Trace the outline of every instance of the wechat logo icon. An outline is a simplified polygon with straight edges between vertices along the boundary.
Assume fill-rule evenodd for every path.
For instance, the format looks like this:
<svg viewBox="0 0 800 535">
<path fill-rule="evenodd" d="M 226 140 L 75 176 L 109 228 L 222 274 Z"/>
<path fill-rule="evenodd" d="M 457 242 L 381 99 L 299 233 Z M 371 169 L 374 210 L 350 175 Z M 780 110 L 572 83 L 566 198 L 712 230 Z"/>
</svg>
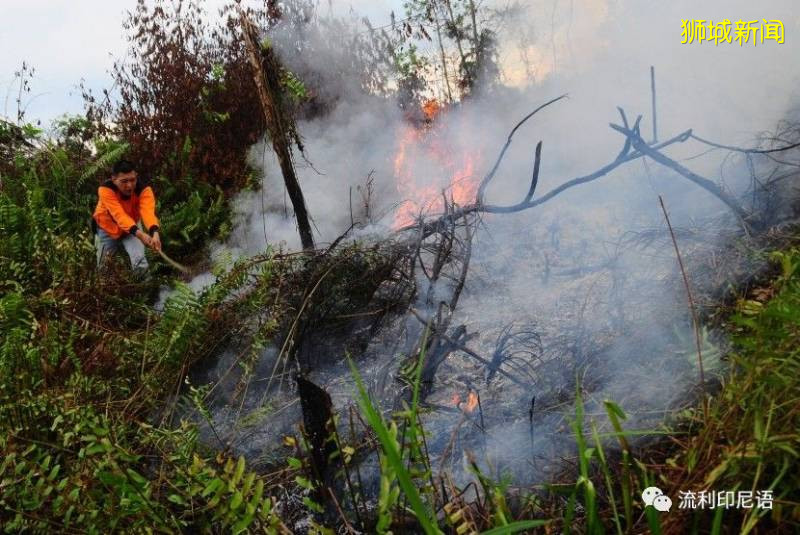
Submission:
<svg viewBox="0 0 800 535">
<path fill-rule="evenodd" d="M 642 493 L 642 500 L 646 507 L 651 506 L 660 512 L 665 512 L 669 511 L 672 505 L 672 500 L 667 496 L 657 487 L 647 487 Z"/>
</svg>

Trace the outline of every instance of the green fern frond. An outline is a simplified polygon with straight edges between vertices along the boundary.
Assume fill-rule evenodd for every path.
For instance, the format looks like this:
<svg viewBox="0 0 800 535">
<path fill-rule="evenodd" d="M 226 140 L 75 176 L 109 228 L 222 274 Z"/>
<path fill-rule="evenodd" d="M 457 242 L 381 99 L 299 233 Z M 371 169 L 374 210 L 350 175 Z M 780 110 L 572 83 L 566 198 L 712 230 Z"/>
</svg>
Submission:
<svg viewBox="0 0 800 535">
<path fill-rule="evenodd" d="M 77 183 L 77 187 L 80 188 L 85 181 L 96 174 L 102 169 L 107 168 L 120 159 L 129 149 L 129 145 L 127 142 L 123 142 L 116 145 L 112 145 L 108 151 L 102 154 L 90 165 L 86 169 L 79 177 Z"/>
</svg>

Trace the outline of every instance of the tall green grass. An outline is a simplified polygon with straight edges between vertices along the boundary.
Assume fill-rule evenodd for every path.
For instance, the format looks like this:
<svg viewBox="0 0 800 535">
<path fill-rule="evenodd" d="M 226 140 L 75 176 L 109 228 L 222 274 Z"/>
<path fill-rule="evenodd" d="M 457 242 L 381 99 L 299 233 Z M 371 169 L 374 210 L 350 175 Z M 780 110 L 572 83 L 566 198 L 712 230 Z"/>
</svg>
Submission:
<svg viewBox="0 0 800 535">
<path fill-rule="evenodd" d="M 800 457 L 800 248 L 771 253 L 771 258 L 780 271 L 774 280 L 739 300 L 730 322 L 735 350 L 728 355 L 729 371 L 718 394 L 709 401 L 709 416 L 705 421 L 697 414 L 690 414 L 686 425 L 692 432 L 689 440 L 667 460 L 670 465 L 681 468 L 682 490 L 718 489 L 774 490 L 774 508 L 719 511 L 711 518 L 708 510 L 696 512 L 691 522 L 715 534 L 736 524 L 742 533 L 779 531 L 800 532 L 800 472 L 797 468 Z"/>
</svg>

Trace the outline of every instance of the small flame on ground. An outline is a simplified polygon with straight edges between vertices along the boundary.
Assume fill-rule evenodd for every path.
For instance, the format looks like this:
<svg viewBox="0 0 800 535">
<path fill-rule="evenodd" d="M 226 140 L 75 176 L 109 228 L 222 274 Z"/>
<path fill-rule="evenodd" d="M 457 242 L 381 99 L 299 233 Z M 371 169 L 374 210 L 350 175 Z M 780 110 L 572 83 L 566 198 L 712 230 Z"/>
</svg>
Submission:
<svg viewBox="0 0 800 535">
<path fill-rule="evenodd" d="M 478 398 L 476 393 L 470 390 L 468 397 L 465 407 L 466 412 L 470 412 L 470 413 L 474 411 L 478 404 Z"/>
<path fill-rule="evenodd" d="M 466 413 L 472 413 L 478 405 L 478 397 L 476 392 L 470 390 L 466 400 L 462 401 L 459 394 L 453 394 L 452 399 L 453 405 L 461 410 Z"/>
<path fill-rule="evenodd" d="M 422 106 L 422 110 L 425 116 L 428 121 L 433 121 L 442 109 L 441 104 L 434 99 L 429 99 L 424 102 Z"/>
</svg>

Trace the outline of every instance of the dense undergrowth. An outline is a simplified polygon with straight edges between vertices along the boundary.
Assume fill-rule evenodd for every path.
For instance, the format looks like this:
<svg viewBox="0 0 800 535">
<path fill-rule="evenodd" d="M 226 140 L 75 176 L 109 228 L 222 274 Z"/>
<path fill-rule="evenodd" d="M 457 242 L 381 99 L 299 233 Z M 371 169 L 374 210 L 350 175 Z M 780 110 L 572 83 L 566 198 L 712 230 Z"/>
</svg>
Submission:
<svg viewBox="0 0 800 535">
<path fill-rule="evenodd" d="M 800 475 L 797 468 L 800 451 L 800 286 L 800 249 L 772 252 L 771 259 L 778 269 L 776 277 L 740 299 L 730 320 L 729 328 L 733 336 L 734 350 L 728 355 L 729 369 L 719 392 L 708 401 L 706 414 L 700 409 L 692 411 L 681 424 L 686 436 L 676 435 L 672 453 L 658 469 L 661 479 L 675 496 L 680 491 L 720 490 L 754 492 L 769 490 L 774 494 L 773 508 L 682 510 L 664 519 L 674 531 L 710 530 L 714 532 L 737 530 L 743 532 L 796 532 L 800 524 Z M 797 244 L 798 234 L 795 228 L 793 242 Z"/>
<path fill-rule="evenodd" d="M 168 268 L 157 264 L 146 279 L 133 275 L 122 260 L 102 275 L 97 271 L 88 220 L 94 204 L 97 180 L 86 180 L 90 173 L 101 173 L 125 152 L 125 143 L 98 143 L 95 155 L 63 138 L 43 139 L 31 128 L 29 143 L 21 143 L 4 169 L 0 205 L 0 443 L 0 524 L 6 532 L 35 531 L 85 532 L 140 531 L 242 531 L 246 529 L 284 529 L 274 513 L 269 479 L 247 470 L 243 461 L 199 442 L 197 426 L 186 416 L 187 406 L 203 415 L 203 391 L 185 382 L 190 366 L 236 339 L 245 382 L 249 377 L 247 370 L 264 346 L 289 326 L 300 340 L 307 326 L 320 321 L 320 310 L 331 316 L 355 310 L 386 277 L 389 259 L 369 249 L 343 247 L 333 255 L 284 255 L 273 252 L 235 264 L 216 266 L 218 281 L 199 295 L 169 275 Z M 179 229 L 201 227 L 218 238 L 224 231 L 228 205 L 199 183 L 196 203 L 174 201 L 168 192 L 159 196 L 166 248 L 182 260 L 198 255 L 196 250 L 182 253 Z M 162 283 L 175 287 L 161 313 L 152 308 Z M 194 235 L 192 245 L 202 251 L 203 240 Z"/>
<path fill-rule="evenodd" d="M 252 521 L 267 522 L 270 506 L 262 484 L 243 474 L 241 465 L 209 464 L 199 454 L 196 433 L 190 429 L 152 426 L 147 415 L 164 400 L 163 377 L 178 377 L 187 355 L 194 354 L 205 322 L 196 296 L 181 287 L 159 316 L 152 311 L 152 303 L 165 277 L 158 268 L 146 281 L 132 277 L 124 265 L 118 265 L 110 276 L 98 276 L 88 220 L 96 201 L 96 175 L 107 173 L 107 166 L 125 153 L 125 143 L 95 138 L 95 151 L 90 151 L 79 134 L 82 121 L 65 122 L 54 138 L 40 139 L 36 129 L 28 129 L 29 137 L 4 164 L 0 208 L 0 422 L 2 426 L 2 491 L 0 521 L 7 532 L 53 530 L 68 532 L 98 532 L 144 528 L 175 530 L 188 523 L 179 512 L 189 506 L 195 518 L 230 526 L 250 515 Z M 197 200 L 176 201 L 167 187 L 159 190 L 164 233 L 177 238 L 169 244 L 177 257 L 187 256 L 178 229 L 197 228 L 217 236 L 227 220 L 227 210 L 214 189 L 196 184 Z M 194 494 L 207 496 L 206 502 L 238 499 L 243 513 L 234 517 L 219 510 L 202 510 L 191 501 Z"/>
</svg>

